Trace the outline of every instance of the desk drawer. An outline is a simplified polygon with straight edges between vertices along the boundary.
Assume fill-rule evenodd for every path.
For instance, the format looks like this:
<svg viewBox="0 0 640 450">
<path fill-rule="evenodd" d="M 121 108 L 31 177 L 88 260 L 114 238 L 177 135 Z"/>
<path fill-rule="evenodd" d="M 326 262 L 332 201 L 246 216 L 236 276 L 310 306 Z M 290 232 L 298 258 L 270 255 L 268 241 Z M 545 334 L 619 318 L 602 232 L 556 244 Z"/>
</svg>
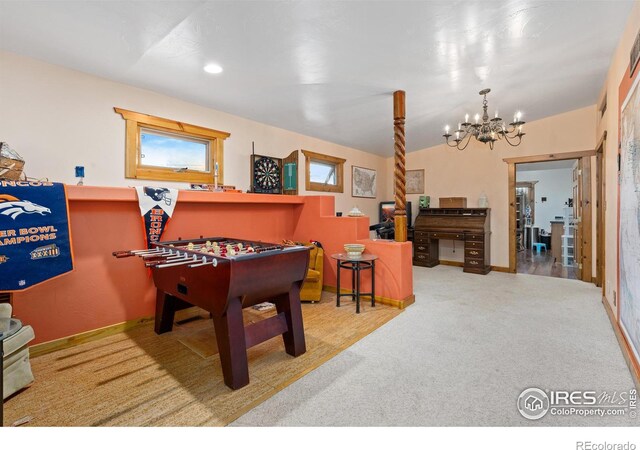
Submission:
<svg viewBox="0 0 640 450">
<path fill-rule="evenodd" d="M 424 263 L 426 264 L 430 259 L 429 254 L 421 253 L 415 253 L 414 257 L 414 261 L 417 262 Z"/>
<path fill-rule="evenodd" d="M 472 234 L 466 233 L 465 236 L 465 240 L 468 241 L 484 242 L 484 234 Z"/>
<path fill-rule="evenodd" d="M 484 259 L 466 258 L 465 257 L 464 264 L 465 267 L 482 268 L 485 266 Z"/>
<path fill-rule="evenodd" d="M 424 239 L 424 240 L 428 239 L 428 234 L 430 233 L 423 231 L 414 231 L 414 241 L 420 239 Z"/>
<path fill-rule="evenodd" d="M 428 234 L 430 238 L 437 239 L 457 240 L 461 240 L 464 239 L 464 234 L 460 233 L 435 232 L 429 232 Z"/>
<path fill-rule="evenodd" d="M 484 249 L 484 242 L 466 241 L 465 242 L 465 249 Z"/>
<path fill-rule="evenodd" d="M 424 253 L 429 254 L 430 252 L 430 246 L 426 243 L 418 242 L 414 242 L 414 253 Z"/>
<path fill-rule="evenodd" d="M 484 249 L 470 248 L 466 248 L 465 251 L 465 258 L 472 258 L 483 259 L 484 257 Z"/>
</svg>

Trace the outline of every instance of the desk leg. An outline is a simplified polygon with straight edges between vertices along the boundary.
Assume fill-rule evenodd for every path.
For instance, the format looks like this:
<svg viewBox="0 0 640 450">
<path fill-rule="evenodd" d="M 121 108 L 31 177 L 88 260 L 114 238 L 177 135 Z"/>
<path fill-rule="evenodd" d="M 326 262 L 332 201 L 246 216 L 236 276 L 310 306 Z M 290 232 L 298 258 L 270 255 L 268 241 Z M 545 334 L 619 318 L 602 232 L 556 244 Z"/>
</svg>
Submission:
<svg viewBox="0 0 640 450">
<path fill-rule="evenodd" d="M 356 277 L 355 275 L 356 281 L 355 293 L 356 305 L 356 314 L 360 313 L 360 264 L 359 262 L 355 264 L 355 272 L 357 272 Z"/>
<path fill-rule="evenodd" d="M 230 298 L 227 309 L 221 318 L 214 314 L 213 320 L 225 384 L 232 389 L 238 389 L 245 386 L 249 383 L 248 363 L 246 343 L 242 312 L 242 303 L 241 298 Z"/>
<path fill-rule="evenodd" d="M 372 270 L 371 277 L 371 284 L 372 282 L 371 291 L 371 306 L 375 308 L 375 260 L 374 260 L 372 261 L 371 262 L 371 272 Z"/>
<path fill-rule="evenodd" d="M 340 262 L 338 259 L 337 264 L 337 282 L 336 301 L 336 306 L 340 308 L 340 273 L 341 265 L 340 267 Z"/>
</svg>

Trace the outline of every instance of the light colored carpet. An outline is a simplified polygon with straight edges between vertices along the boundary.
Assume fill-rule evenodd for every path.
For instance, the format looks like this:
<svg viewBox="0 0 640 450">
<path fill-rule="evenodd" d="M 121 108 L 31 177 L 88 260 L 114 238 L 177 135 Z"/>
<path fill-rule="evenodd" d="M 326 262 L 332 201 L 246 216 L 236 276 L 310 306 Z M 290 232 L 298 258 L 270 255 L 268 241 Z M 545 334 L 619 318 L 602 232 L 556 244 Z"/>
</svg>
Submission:
<svg viewBox="0 0 640 450">
<path fill-rule="evenodd" d="M 458 267 L 439 266 L 433 269 L 414 267 L 416 302 L 401 315 L 235 421 L 232 425 L 243 426 L 503 426 L 640 425 L 640 420 L 627 417 L 610 417 L 546 416 L 536 422 L 522 418 L 516 408 L 517 397 L 526 388 L 585 390 L 619 392 L 634 389 L 633 382 L 600 299 L 600 290 L 593 285 L 577 281 L 527 275 L 515 275 L 493 272 L 485 276 L 466 274 Z"/>
</svg>

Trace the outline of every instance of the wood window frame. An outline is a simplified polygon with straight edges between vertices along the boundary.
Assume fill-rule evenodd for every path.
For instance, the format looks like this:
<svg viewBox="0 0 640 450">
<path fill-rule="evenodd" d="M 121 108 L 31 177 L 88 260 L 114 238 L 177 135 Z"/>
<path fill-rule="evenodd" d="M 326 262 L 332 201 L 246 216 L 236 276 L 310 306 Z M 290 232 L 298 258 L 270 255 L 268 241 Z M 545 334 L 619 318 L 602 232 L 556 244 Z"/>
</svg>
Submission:
<svg viewBox="0 0 640 450">
<path fill-rule="evenodd" d="M 125 177 L 136 179 L 198 183 L 214 183 L 215 164 L 218 163 L 218 184 L 224 184 L 224 140 L 229 137 L 229 133 L 194 125 L 114 107 L 114 111 L 122 116 L 126 123 L 125 156 Z M 149 129 L 181 136 L 208 141 L 209 145 L 209 163 L 210 171 L 206 172 L 191 170 L 177 171 L 173 169 L 144 167 L 140 163 L 140 129 Z"/>
<path fill-rule="evenodd" d="M 336 157 L 322 154 L 303 149 L 302 152 L 305 156 L 305 187 L 307 191 L 329 192 L 340 193 L 344 193 L 344 165 L 346 159 Z M 336 167 L 336 185 L 330 185 L 321 183 L 311 182 L 310 175 L 310 167 L 312 160 L 324 163 L 334 164 Z"/>
</svg>

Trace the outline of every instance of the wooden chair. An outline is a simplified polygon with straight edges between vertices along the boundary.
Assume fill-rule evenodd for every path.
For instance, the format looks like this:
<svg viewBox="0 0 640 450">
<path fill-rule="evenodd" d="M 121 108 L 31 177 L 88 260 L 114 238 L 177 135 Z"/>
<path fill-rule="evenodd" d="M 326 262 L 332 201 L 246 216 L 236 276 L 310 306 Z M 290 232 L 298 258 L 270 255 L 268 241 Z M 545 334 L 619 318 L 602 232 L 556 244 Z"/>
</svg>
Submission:
<svg viewBox="0 0 640 450">
<path fill-rule="evenodd" d="M 309 268 L 300 292 L 300 297 L 301 301 L 309 301 L 314 303 L 320 301 L 322 292 L 323 282 L 323 265 L 324 253 L 323 249 L 311 244 L 308 245 L 311 247 L 310 256 Z"/>
</svg>

